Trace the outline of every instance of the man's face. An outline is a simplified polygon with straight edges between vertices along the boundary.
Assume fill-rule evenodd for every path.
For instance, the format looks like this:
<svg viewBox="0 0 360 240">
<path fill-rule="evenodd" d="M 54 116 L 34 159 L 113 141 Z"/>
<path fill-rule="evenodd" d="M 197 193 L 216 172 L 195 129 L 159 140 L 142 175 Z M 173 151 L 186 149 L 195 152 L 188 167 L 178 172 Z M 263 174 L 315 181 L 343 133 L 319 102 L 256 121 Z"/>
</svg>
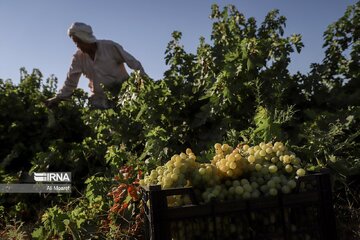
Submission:
<svg viewBox="0 0 360 240">
<path fill-rule="evenodd" d="M 72 35 L 71 37 L 73 41 L 78 48 L 79 49 L 83 52 L 88 52 L 91 48 L 91 44 L 87 43 L 86 43 L 82 41 L 77 37 Z"/>
</svg>

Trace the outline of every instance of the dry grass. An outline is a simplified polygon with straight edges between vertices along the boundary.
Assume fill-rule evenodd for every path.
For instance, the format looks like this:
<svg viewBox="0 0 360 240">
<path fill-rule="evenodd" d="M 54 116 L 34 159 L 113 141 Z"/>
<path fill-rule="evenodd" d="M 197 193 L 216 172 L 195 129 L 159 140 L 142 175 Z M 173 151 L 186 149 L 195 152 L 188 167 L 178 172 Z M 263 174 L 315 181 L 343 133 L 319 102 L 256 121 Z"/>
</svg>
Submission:
<svg viewBox="0 0 360 240">
<path fill-rule="evenodd" d="M 344 240 L 360 240 L 360 182 L 356 181 L 346 186 L 339 192 L 334 196 L 336 216 L 337 216 L 337 224 L 339 239 Z"/>
<path fill-rule="evenodd" d="M 27 240 L 31 239 L 29 235 L 27 234 L 25 229 L 24 227 L 24 223 L 22 222 L 17 221 L 13 221 L 5 225 L 5 227 L 4 230 L 0 231 L 0 239 L 12 240 Z"/>
</svg>

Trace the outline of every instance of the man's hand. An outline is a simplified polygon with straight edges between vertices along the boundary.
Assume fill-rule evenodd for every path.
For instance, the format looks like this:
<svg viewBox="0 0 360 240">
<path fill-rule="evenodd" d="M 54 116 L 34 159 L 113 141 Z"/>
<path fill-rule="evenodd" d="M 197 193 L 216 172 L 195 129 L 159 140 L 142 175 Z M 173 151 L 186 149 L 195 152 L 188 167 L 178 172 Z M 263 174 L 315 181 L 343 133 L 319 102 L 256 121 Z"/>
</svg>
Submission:
<svg viewBox="0 0 360 240">
<path fill-rule="evenodd" d="M 55 97 L 48 99 L 45 101 L 45 105 L 49 108 L 51 108 L 57 106 L 62 100 L 62 99 Z"/>
</svg>

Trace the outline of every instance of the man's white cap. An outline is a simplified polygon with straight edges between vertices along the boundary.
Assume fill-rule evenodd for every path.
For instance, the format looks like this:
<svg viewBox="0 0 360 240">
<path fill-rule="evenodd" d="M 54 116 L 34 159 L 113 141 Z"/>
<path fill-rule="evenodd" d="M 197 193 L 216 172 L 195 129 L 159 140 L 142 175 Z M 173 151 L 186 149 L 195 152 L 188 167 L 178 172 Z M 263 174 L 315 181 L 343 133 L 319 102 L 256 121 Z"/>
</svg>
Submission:
<svg viewBox="0 0 360 240">
<path fill-rule="evenodd" d="M 84 23 L 78 22 L 76 22 L 72 24 L 68 30 L 68 35 L 71 36 L 75 36 L 81 40 L 86 43 L 92 43 L 96 42 L 96 39 L 93 33 L 91 26 L 88 25 Z"/>
</svg>

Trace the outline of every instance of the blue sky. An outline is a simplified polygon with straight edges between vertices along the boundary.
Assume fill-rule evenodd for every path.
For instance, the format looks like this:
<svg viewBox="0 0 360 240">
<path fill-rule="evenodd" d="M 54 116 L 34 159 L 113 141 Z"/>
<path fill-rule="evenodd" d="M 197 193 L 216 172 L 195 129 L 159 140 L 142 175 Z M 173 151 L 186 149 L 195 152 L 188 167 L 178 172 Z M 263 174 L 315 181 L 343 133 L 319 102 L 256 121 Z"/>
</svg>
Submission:
<svg viewBox="0 0 360 240">
<path fill-rule="evenodd" d="M 286 35 L 297 33 L 302 34 L 305 47 L 301 53 L 293 55 L 290 70 L 294 72 L 299 71 L 303 73 L 307 72 L 311 63 L 322 61 L 324 51 L 322 47 L 323 41 L 322 35 L 328 25 L 341 17 L 348 6 L 358 1 L 352 0 L 229 0 L 210 1 L 206 0 L 112 0 L 60 0 L 56 1 L 42 0 L 0 0 L 0 29 L 1 33 L 0 46 L 0 79 L 12 79 L 16 84 L 20 79 L 19 69 L 24 66 L 29 72 L 34 68 L 38 68 L 46 78 L 53 74 L 59 79 L 58 87 L 62 87 L 73 55 L 76 50 L 76 46 L 67 35 L 67 29 L 75 21 L 84 22 L 92 26 L 95 36 L 99 39 L 109 39 L 117 42 L 140 61 L 150 77 L 157 80 L 162 78 L 164 72 L 167 68 L 164 58 L 164 52 L 174 30 L 183 32 L 182 44 L 188 52 L 195 52 L 198 45 L 200 36 L 204 36 L 209 44 L 212 22 L 209 18 L 212 3 L 216 3 L 222 7 L 228 4 L 232 4 L 247 17 L 255 17 L 258 23 L 262 22 L 266 13 L 273 9 L 280 9 L 280 14 L 287 17 Z M 81 78 L 79 86 L 87 90 L 88 79 Z"/>
</svg>

